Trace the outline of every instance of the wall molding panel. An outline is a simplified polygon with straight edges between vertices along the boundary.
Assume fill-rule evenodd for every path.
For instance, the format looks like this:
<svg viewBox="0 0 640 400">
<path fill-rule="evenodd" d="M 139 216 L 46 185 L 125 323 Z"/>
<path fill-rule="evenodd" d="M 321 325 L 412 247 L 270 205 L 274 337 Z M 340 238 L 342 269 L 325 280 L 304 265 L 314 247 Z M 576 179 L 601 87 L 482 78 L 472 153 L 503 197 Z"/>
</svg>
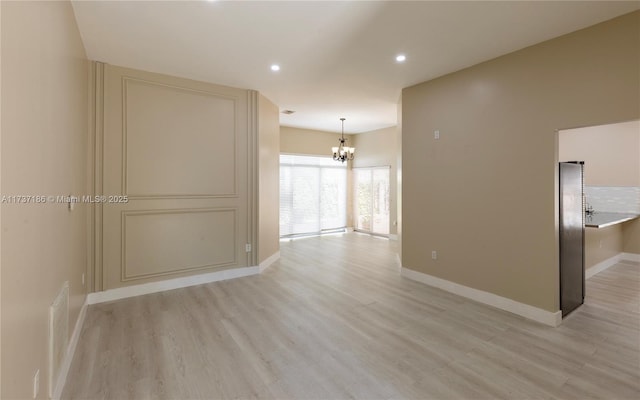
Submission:
<svg viewBox="0 0 640 400">
<path fill-rule="evenodd" d="M 121 281 L 125 282 L 201 270 L 233 266 L 237 265 L 237 244 L 235 240 L 237 229 L 237 210 L 233 208 L 210 208 L 200 209 L 149 210 L 121 211 L 122 230 L 121 237 Z M 204 259 L 188 261 L 191 255 L 207 255 Z M 150 268 L 155 272 L 139 273 L 140 265 L 145 265 L 146 269 Z M 169 263 L 173 268 L 154 266 L 154 262 Z M 130 247 L 135 254 L 127 253 Z M 183 259 L 188 265 L 180 264 Z M 181 221 L 187 222 L 181 227 Z M 138 231 L 134 236 L 131 231 Z M 140 220 L 146 220 L 145 224 Z M 132 225 L 138 227 L 132 229 Z M 163 230 L 164 225 L 168 228 Z"/>
<path fill-rule="evenodd" d="M 159 82 L 122 76 L 122 194 L 127 195 L 132 199 L 167 198 L 214 198 L 237 197 L 237 128 L 235 121 L 238 111 L 237 98 L 208 91 L 166 84 Z M 173 180 L 175 184 L 184 185 L 189 182 L 193 187 L 176 188 L 173 192 L 164 187 L 153 189 L 146 179 L 148 164 L 160 164 L 165 179 L 154 183 L 163 187 Z M 205 169 L 211 171 L 225 171 L 225 174 L 201 176 L 202 182 L 191 182 L 183 179 L 179 169 L 184 167 L 188 169 Z M 210 155 L 223 153 L 229 160 Z M 208 187 L 217 180 L 225 180 L 218 183 L 219 187 Z M 150 106 L 147 98 L 153 98 L 154 102 Z M 166 134 L 157 134 L 163 130 L 167 130 Z M 191 125 L 191 129 L 180 129 Z M 189 158 L 181 153 L 188 152 Z M 195 191 L 200 187 L 207 190 Z M 179 134 L 174 136 L 172 129 Z"/>
<path fill-rule="evenodd" d="M 254 156 L 257 152 L 257 115 L 250 103 L 256 92 L 94 62 L 91 69 L 92 87 L 91 154 L 93 195 L 107 200 L 95 204 L 92 219 L 93 229 L 91 274 L 93 284 L 91 291 L 97 292 L 170 279 L 180 279 L 188 276 L 256 265 L 253 252 L 244 251 L 247 243 L 257 248 L 255 213 L 257 190 Z M 110 201 L 111 196 L 126 196 L 125 201 Z"/>
<path fill-rule="evenodd" d="M 247 222 L 248 244 L 252 244 L 254 250 L 247 254 L 247 263 L 255 266 L 258 262 L 258 252 L 256 251 L 258 247 L 258 222 L 259 214 L 258 210 L 259 178 L 258 168 L 259 150 L 258 136 L 259 128 L 259 93 L 254 90 L 247 90 L 247 128 L 248 132 L 247 137 L 247 158 L 248 168 L 247 191 L 248 195 L 247 210 L 248 217 Z"/>
<path fill-rule="evenodd" d="M 104 84 L 105 64 L 100 62 L 92 62 L 90 66 L 90 81 L 89 88 L 90 110 L 89 145 L 89 155 L 91 170 L 89 176 L 89 193 L 92 197 L 104 195 L 103 183 L 103 160 L 104 138 Z M 88 253 L 89 257 L 88 279 L 89 285 L 89 291 L 98 291 L 103 289 L 103 274 L 102 257 L 103 251 L 102 230 L 103 210 L 102 203 L 95 203 L 90 209 L 90 237 Z"/>
</svg>

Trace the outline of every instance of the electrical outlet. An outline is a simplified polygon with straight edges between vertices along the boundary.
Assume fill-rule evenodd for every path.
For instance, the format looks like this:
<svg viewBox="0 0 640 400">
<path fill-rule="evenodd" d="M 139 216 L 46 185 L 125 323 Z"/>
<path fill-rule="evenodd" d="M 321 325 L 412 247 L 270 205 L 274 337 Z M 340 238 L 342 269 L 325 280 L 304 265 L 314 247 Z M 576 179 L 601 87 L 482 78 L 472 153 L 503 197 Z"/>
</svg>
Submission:
<svg viewBox="0 0 640 400">
<path fill-rule="evenodd" d="M 247 253 L 251 252 L 252 251 L 252 247 L 251 244 L 246 244 L 245 249 Z"/>
<path fill-rule="evenodd" d="M 434 133 L 434 139 L 440 139 L 440 134 L 439 130 L 435 130 Z"/>
<path fill-rule="evenodd" d="M 36 399 L 39 393 L 39 387 L 40 383 L 39 378 L 39 368 L 35 373 L 33 379 L 33 398 Z"/>
<path fill-rule="evenodd" d="M 432 255 L 431 255 L 433 260 L 436 260 L 437 258 L 437 251 L 433 250 L 435 251 L 432 251 Z"/>
</svg>

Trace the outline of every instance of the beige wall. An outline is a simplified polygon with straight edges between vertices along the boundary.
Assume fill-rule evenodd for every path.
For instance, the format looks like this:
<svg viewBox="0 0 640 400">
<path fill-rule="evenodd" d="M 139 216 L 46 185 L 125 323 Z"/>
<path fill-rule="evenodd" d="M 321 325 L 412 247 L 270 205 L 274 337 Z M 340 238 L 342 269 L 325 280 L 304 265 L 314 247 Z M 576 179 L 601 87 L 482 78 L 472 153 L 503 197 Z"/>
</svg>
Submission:
<svg viewBox="0 0 640 400">
<path fill-rule="evenodd" d="M 402 99 L 402 187 L 403 193 L 402 262 L 405 267 L 553 312 L 559 309 L 557 218 L 557 130 L 639 119 L 640 12 L 635 12 L 516 52 L 428 82 L 404 89 Z M 438 260 L 431 260 L 431 250 L 438 250 Z M 440 130 L 440 140 L 433 139 L 434 130 Z"/>
<path fill-rule="evenodd" d="M 588 269 L 599 263 L 609 259 L 619 254 L 623 251 L 623 237 L 622 226 L 620 224 L 598 229 L 586 228 L 585 237 L 585 268 Z"/>
<path fill-rule="evenodd" d="M 585 228 L 585 268 L 590 268 L 599 263 L 617 255 L 623 252 L 640 254 L 640 218 L 635 220 L 605 228 Z"/>
<path fill-rule="evenodd" d="M 2 309 L 1 305 L 2 293 L 2 282 L 1 278 L 2 274 L 2 261 L 0 256 L 0 397 L 2 397 L 2 327 Z M 2 192 L 1 168 L 2 138 L 2 96 L 0 95 L 0 195 Z M 1 44 L 2 40 L 2 8 L 0 5 L 0 94 L 2 93 L 2 52 L 1 50 L 2 46 Z M 2 254 L 1 248 L 2 244 L 1 236 L 2 229 L 0 229 L 0 254 Z M 0 228 L 2 225 L 2 210 L 0 206 Z"/>
<path fill-rule="evenodd" d="M 573 161 L 578 160 L 585 161 L 585 185 L 596 186 L 640 186 L 640 120 L 618 123 L 559 131 L 559 161 Z"/>
<path fill-rule="evenodd" d="M 88 111 L 88 83 L 87 62 L 70 2 L 1 2 L 2 102 L 2 195 L 59 195 L 86 193 L 86 170 Z M 2 398 L 32 398 L 32 378 L 36 370 L 40 370 L 40 398 L 47 398 L 47 340 L 49 307 L 66 280 L 70 285 L 70 333 L 87 294 L 80 280 L 87 267 L 87 206 L 80 204 L 71 213 L 65 204 L 42 204 L 2 204 L 2 299 Z"/>
<path fill-rule="evenodd" d="M 623 240 L 623 252 L 630 253 L 640 254 L 640 218 L 634 219 L 636 220 L 626 222 L 622 224 Z"/>
<path fill-rule="evenodd" d="M 258 157 L 259 191 L 258 250 L 258 264 L 279 251 L 279 164 L 280 142 L 279 108 L 264 96 L 260 95 L 258 104 L 259 112 L 258 149 L 259 153 Z"/>
<path fill-rule="evenodd" d="M 2 327 L 2 309 L 1 305 L 2 293 L 2 282 L 1 278 L 2 274 L 2 261 L 0 256 L 0 397 L 2 397 Z M 2 193 L 1 166 L 2 140 L 2 96 L 0 95 L 0 194 Z M 1 46 L 2 38 L 2 8 L 0 5 L 0 94 L 2 94 L 2 50 L 1 52 L 2 44 Z M 0 254 L 2 254 L 1 248 L 2 244 L 1 236 L 2 229 L 0 229 Z M 2 225 L 2 210 L 0 206 L 0 228 Z"/>
<path fill-rule="evenodd" d="M 390 216 L 389 227 L 391 235 L 397 235 L 397 169 L 397 127 L 390 127 L 360 134 L 352 135 L 354 140 L 353 144 L 356 148 L 356 156 L 351 164 L 353 168 L 365 167 L 390 166 Z"/>
<path fill-rule="evenodd" d="M 398 250 L 399 259 L 402 260 L 402 247 L 401 240 L 402 242 L 403 211 L 402 206 L 403 202 L 402 185 L 402 181 L 403 161 L 402 156 L 403 152 L 402 145 L 402 128 L 403 130 L 402 121 L 402 96 L 399 97 L 397 109 L 397 118 L 398 124 L 396 128 L 397 139 L 396 144 L 397 151 L 396 168 L 397 166 L 396 183 L 397 188 L 396 193 L 397 199 L 396 203 L 397 213 L 397 221 L 396 230 L 399 243 Z"/>
<path fill-rule="evenodd" d="M 286 154 L 300 154 L 326 156 L 331 156 L 331 148 L 337 146 L 341 134 L 337 133 L 282 126 L 280 128 L 280 152 Z M 352 136 L 344 135 L 349 140 Z"/>
</svg>

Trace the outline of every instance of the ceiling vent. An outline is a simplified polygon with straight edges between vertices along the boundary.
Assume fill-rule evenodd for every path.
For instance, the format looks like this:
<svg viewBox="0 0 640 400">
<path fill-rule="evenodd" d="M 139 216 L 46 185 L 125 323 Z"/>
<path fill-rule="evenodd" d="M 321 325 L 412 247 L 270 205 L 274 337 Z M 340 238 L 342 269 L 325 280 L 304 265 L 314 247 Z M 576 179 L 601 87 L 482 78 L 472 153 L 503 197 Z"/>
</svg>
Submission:
<svg viewBox="0 0 640 400">
<path fill-rule="evenodd" d="M 295 113 L 295 111 L 291 110 L 284 110 L 282 111 L 281 112 L 281 113 L 289 115 Z"/>
</svg>

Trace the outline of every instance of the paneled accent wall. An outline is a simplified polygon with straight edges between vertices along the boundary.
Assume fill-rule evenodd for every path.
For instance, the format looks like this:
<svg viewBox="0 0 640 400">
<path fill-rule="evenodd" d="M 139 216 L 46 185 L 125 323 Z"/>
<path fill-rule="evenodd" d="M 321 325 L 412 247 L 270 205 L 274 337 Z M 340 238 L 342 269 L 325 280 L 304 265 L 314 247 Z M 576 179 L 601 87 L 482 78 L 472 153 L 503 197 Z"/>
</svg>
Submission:
<svg viewBox="0 0 640 400">
<path fill-rule="evenodd" d="M 279 171 L 280 136 L 279 115 L 279 107 L 261 94 L 258 98 L 258 110 L 259 120 L 258 137 L 259 147 L 258 162 L 259 196 L 258 223 L 259 231 L 258 240 L 259 244 L 258 253 L 258 262 L 261 263 L 279 253 L 279 189 L 280 180 Z"/>
<path fill-rule="evenodd" d="M 95 195 L 103 196 L 96 209 L 95 290 L 102 290 L 229 268 L 244 267 L 255 263 L 253 255 L 245 251 L 245 243 L 252 243 L 254 223 L 251 218 L 253 174 L 249 171 L 254 142 L 251 118 L 257 118 L 248 105 L 249 91 L 108 65 L 104 65 L 102 74 L 95 74 L 104 86 L 96 85 L 96 110 L 105 114 L 96 117 L 95 154 Z"/>
</svg>

